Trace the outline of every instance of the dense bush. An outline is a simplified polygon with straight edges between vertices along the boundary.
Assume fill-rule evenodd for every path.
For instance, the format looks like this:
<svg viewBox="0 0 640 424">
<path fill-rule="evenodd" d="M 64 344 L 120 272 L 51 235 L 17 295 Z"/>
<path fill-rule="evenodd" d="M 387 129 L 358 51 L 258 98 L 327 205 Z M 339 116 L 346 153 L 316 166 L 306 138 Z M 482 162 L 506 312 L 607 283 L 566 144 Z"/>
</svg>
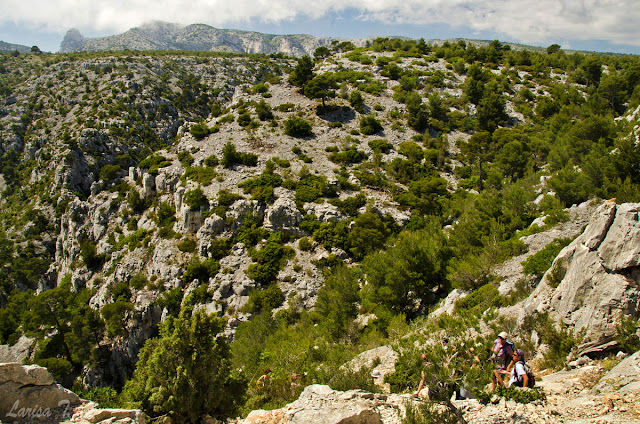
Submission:
<svg viewBox="0 0 640 424">
<path fill-rule="evenodd" d="M 191 125 L 189 129 L 189 131 L 193 137 L 199 140 L 203 139 L 211 133 L 211 129 L 204 123 L 196 123 L 192 125 Z"/>
<path fill-rule="evenodd" d="M 197 187 L 197 188 L 188 191 L 184 193 L 183 201 L 190 209 L 194 211 L 198 211 L 203 208 L 208 207 L 209 203 L 207 198 L 201 188 Z"/>
<path fill-rule="evenodd" d="M 127 382 L 122 396 L 139 406 L 148 414 L 153 417 L 170 414 L 178 421 L 188 423 L 197 423 L 206 415 L 223 418 L 235 415 L 243 391 L 242 382 L 231 368 L 230 353 L 225 337 L 220 336 L 225 324 L 219 319 L 200 310 L 191 315 L 170 318 L 160 326 L 160 337 L 147 340 L 139 355 L 139 359 L 133 378 Z"/>
<path fill-rule="evenodd" d="M 284 122 L 284 133 L 292 137 L 299 138 L 303 138 L 308 137 L 312 135 L 312 125 L 307 121 L 301 118 L 296 116 L 292 116 Z"/>
<path fill-rule="evenodd" d="M 570 238 L 559 238 L 554 240 L 538 252 L 528 258 L 522 264 L 524 273 L 526 274 L 533 275 L 540 279 L 541 279 L 544 274 L 550 267 L 553 261 L 560 251 L 573 240 Z"/>
<path fill-rule="evenodd" d="M 372 135 L 380 132 L 383 128 L 380 122 L 372 115 L 362 116 L 360 119 L 360 132 L 365 135 Z"/>
<path fill-rule="evenodd" d="M 234 165 L 239 164 L 247 166 L 257 166 L 258 157 L 256 154 L 250 153 L 242 153 L 237 151 L 235 146 L 232 142 L 227 142 L 223 148 L 223 155 L 221 163 L 225 168 L 229 168 Z"/>
</svg>

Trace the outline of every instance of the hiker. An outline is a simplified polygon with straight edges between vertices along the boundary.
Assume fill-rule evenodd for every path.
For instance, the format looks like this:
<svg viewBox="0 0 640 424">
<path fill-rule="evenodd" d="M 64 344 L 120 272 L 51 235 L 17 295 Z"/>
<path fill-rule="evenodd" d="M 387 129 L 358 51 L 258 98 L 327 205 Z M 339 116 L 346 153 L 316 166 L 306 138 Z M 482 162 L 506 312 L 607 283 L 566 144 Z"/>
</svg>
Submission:
<svg viewBox="0 0 640 424">
<path fill-rule="evenodd" d="M 448 338 L 443 338 L 441 342 L 441 344 L 444 350 L 447 351 L 448 349 L 448 342 L 449 344 Z"/>
<path fill-rule="evenodd" d="M 426 378 L 427 376 L 426 371 L 427 365 L 428 367 L 429 362 L 425 353 L 421 353 L 421 357 L 423 364 L 423 369 L 421 375 L 421 380 L 418 387 L 417 391 L 414 394 L 414 396 L 418 397 L 426 382 Z"/>
<path fill-rule="evenodd" d="M 481 361 L 475 351 L 475 348 L 472 346 L 467 349 L 461 349 L 463 356 L 460 365 L 460 371 L 464 377 L 463 376 L 461 384 L 456 394 L 456 400 L 472 399 L 475 397 L 472 390 L 478 389 L 477 383 L 478 382 L 470 379 L 468 374 L 471 369 L 481 366 Z"/>
<path fill-rule="evenodd" d="M 514 352 L 513 357 L 514 365 L 511 371 L 510 376 L 511 376 L 507 387 L 515 386 L 520 387 L 529 387 L 533 386 L 532 381 L 530 381 L 529 375 L 527 371 L 527 367 L 525 361 L 524 352 L 520 349 L 518 349 Z"/>
<path fill-rule="evenodd" d="M 271 378 L 270 373 L 271 375 L 271 369 L 265 369 L 265 370 L 262 376 L 257 380 L 256 384 L 257 388 L 264 388 L 270 380 Z"/>
<path fill-rule="evenodd" d="M 456 394 L 456 399 L 459 399 L 459 393 L 456 386 L 443 381 L 439 381 L 435 375 L 432 376 L 427 386 L 427 397 L 430 399 L 435 399 L 442 400 L 443 397 L 449 397 L 454 391 Z M 431 365 L 426 354 L 422 352 L 421 357 L 423 364 L 423 369 L 421 375 L 421 380 L 417 390 L 414 394 L 414 396 L 418 397 L 421 391 L 427 383 L 427 368 Z M 450 356 L 446 358 L 442 366 L 448 370 L 452 360 L 459 356 L 457 351 Z M 452 367 L 450 377 L 453 377 L 458 370 Z M 445 348 L 445 343 L 443 343 L 443 348 Z"/>
<path fill-rule="evenodd" d="M 503 331 L 499 334 L 497 339 L 494 342 L 493 353 L 489 360 L 494 362 L 496 368 L 493 373 L 492 378 L 492 390 L 496 389 L 497 385 L 504 386 L 503 375 L 508 374 L 507 368 L 511 361 L 514 351 L 514 346 L 513 342 L 509 341 L 507 333 Z"/>
</svg>

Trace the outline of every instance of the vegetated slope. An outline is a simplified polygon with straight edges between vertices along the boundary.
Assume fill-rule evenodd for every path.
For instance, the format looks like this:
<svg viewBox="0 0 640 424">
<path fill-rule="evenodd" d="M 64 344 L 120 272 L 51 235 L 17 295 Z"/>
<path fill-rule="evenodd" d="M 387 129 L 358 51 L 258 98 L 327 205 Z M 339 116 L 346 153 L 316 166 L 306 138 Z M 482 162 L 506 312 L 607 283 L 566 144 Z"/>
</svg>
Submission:
<svg viewBox="0 0 640 424">
<path fill-rule="evenodd" d="M 3 75 L 0 90 L 5 101 L 0 114 L 2 211 L 1 215 L 2 341 L 13 343 L 23 333 L 37 338 L 39 348 L 33 359 L 52 368 L 69 385 L 80 375 L 85 386 L 110 384 L 120 389 L 131 376 L 140 347 L 152 339 L 126 395 L 152 409 L 140 387 L 152 361 L 171 367 L 185 354 L 162 348 L 155 358 L 152 345 L 173 346 L 190 322 L 215 334 L 236 335 L 230 351 L 220 350 L 250 389 L 244 408 L 275 406 L 294 397 L 297 389 L 265 392 L 254 384 L 264 368 L 274 368 L 274 383 L 289 386 L 291 374 L 308 376 L 305 382 L 366 383 L 367 378 L 340 377 L 337 367 L 357 351 L 378 345 L 404 332 L 454 287 L 473 292 L 460 307 L 481 315 L 485 309 L 519 300 L 533 288 L 524 284 L 505 297 L 495 289 L 494 266 L 526 249 L 519 237 L 538 231 L 530 222 L 544 214 L 547 229 L 567 219 L 564 208 L 596 196 L 638 202 L 637 143 L 627 137 L 638 118 L 613 120 L 638 102 L 639 59 L 513 51 L 496 41 L 479 48 L 463 42 L 431 46 L 420 42 L 378 39 L 367 49 L 344 44 L 335 50 L 316 49 L 316 60 L 254 55 L 240 56 L 206 53 L 131 53 L 0 56 Z M 200 309 L 227 319 L 223 325 L 193 312 Z M 481 331 L 478 318 L 451 324 Z M 231 411 L 215 409 L 201 413 L 222 414 Z"/>
</svg>

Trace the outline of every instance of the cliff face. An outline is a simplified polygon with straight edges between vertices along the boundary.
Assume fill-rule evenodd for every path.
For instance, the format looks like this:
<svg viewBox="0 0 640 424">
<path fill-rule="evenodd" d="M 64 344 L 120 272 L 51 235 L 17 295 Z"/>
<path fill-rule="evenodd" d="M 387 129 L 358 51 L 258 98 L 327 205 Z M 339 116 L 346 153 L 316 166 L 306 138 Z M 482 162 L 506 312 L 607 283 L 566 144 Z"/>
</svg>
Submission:
<svg viewBox="0 0 640 424">
<path fill-rule="evenodd" d="M 611 342 L 617 333 L 616 326 L 623 316 L 635 316 L 640 309 L 640 223 L 639 215 L 640 204 L 627 204 L 617 205 L 612 202 L 606 202 L 597 209 L 583 233 L 560 252 L 536 289 L 526 301 L 522 310 L 523 317 L 535 311 L 543 311 L 548 310 L 562 318 L 564 322 L 585 335 L 585 350 Z"/>
<path fill-rule="evenodd" d="M 292 56 L 312 55 L 317 48 L 322 46 L 329 47 L 334 42 L 341 42 L 346 40 L 305 35 L 273 35 L 247 31 L 219 29 L 203 24 L 194 24 L 186 26 L 162 22 L 153 22 L 129 30 L 122 34 L 97 38 L 85 38 L 75 29 L 68 30 L 60 47 L 60 53 L 84 51 L 119 50 L 178 50 L 201 51 L 217 51 L 239 53 L 258 53 L 262 54 L 281 53 Z M 365 40 L 349 40 L 359 46 L 365 44 Z"/>
</svg>

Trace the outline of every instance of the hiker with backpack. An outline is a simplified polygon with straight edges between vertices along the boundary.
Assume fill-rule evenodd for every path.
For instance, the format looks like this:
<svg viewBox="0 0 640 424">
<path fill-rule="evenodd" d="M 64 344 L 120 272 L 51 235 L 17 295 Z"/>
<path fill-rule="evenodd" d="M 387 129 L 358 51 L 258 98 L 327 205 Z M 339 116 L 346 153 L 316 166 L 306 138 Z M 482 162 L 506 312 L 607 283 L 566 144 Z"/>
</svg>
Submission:
<svg viewBox="0 0 640 424">
<path fill-rule="evenodd" d="M 525 362 L 524 352 L 520 349 L 519 349 L 514 352 L 513 357 L 514 365 L 510 375 L 510 379 L 507 387 L 515 386 L 518 387 L 533 387 L 535 384 L 535 378 L 531 369 Z"/>
<path fill-rule="evenodd" d="M 503 331 L 498 336 L 498 337 L 494 342 L 493 353 L 489 360 L 493 362 L 496 367 L 492 375 L 492 390 L 496 389 L 497 385 L 504 386 L 503 375 L 510 373 L 507 370 L 509 364 L 511 363 L 515 348 L 514 347 L 514 343 L 509 340 L 507 333 Z"/>
</svg>

